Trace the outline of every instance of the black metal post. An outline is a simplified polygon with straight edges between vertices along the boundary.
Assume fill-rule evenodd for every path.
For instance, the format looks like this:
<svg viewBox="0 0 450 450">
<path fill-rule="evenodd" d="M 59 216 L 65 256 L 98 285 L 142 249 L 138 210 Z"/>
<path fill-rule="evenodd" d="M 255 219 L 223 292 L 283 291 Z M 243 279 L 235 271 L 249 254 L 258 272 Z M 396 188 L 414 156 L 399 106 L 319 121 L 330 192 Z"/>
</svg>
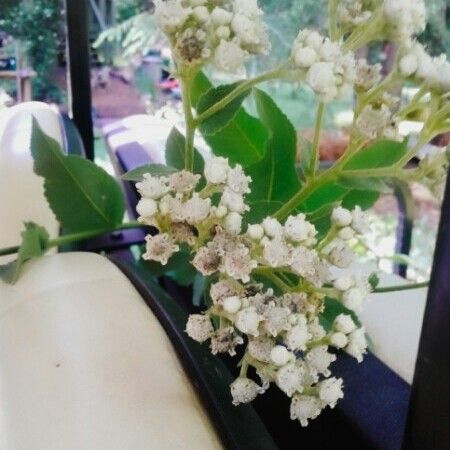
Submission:
<svg viewBox="0 0 450 450">
<path fill-rule="evenodd" d="M 447 180 L 446 190 L 442 207 L 441 220 L 438 233 L 428 296 L 424 317 L 418 355 L 413 382 L 409 409 L 403 445 L 403 450 L 448 450 L 450 446 L 450 174 Z"/>
<path fill-rule="evenodd" d="M 94 158 L 94 142 L 91 101 L 90 68 L 89 24 L 87 0 L 65 0 L 67 34 L 68 90 L 69 115 L 73 120 L 79 131 L 84 144 L 86 157 L 92 161 Z"/>
</svg>

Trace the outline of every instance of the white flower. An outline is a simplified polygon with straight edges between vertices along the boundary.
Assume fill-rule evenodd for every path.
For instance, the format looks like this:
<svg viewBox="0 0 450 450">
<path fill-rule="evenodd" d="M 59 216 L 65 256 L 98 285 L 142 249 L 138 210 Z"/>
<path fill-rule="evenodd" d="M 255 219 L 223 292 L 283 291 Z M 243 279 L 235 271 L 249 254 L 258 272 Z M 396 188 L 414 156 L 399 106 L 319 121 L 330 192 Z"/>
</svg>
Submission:
<svg viewBox="0 0 450 450">
<path fill-rule="evenodd" d="M 189 336 L 197 342 L 202 343 L 209 339 L 214 330 L 210 319 L 208 316 L 199 314 L 194 314 L 189 316 L 188 321 L 186 325 L 186 331 Z"/>
<path fill-rule="evenodd" d="M 220 257 L 212 246 L 208 245 L 200 248 L 197 252 L 192 262 L 193 266 L 202 274 L 206 276 L 211 275 L 217 271 L 220 265 L 221 261 Z"/>
<path fill-rule="evenodd" d="M 259 21 L 238 13 L 234 15 L 231 23 L 231 27 L 242 48 L 253 54 L 261 54 L 266 52 L 270 46 L 264 25 Z"/>
<path fill-rule="evenodd" d="M 355 88 L 362 91 L 367 91 L 370 89 L 381 80 L 381 71 L 382 67 L 381 64 L 377 64 L 373 65 L 368 64 L 366 59 L 359 59 L 357 62 L 356 67 Z"/>
<path fill-rule="evenodd" d="M 351 227 L 347 226 L 339 230 L 338 235 L 339 238 L 345 241 L 348 241 L 354 238 L 355 237 L 355 233 L 353 229 Z"/>
<path fill-rule="evenodd" d="M 168 179 L 165 177 L 155 177 L 149 174 L 143 174 L 143 181 L 137 183 L 136 187 L 141 196 L 148 198 L 157 200 L 162 197 L 169 192 Z"/>
<path fill-rule="evenodd" d="M 192 8 L 187 8 L 182 5 L 182 0 L 155 0 L 155 17 L 158 25 L 165 33 L 173 33 L 182 27 L 192 12 Z"/>
<path fill-rule="evenodd" d="M 285 365 L 293 358 L 293 354 L 289 352 L 286 348 L 286 347 L 279 345 L 277 345 L 272 348 L 270 355 L 270 359 L 273 364 L 280 367 Z"/>
<path fill-rule="evenodd" d="M 257 396 L 259 394 L 264 392 L 264 389 L 262 388 L 252 380 L 243 377 L 239 377 L 230 385 L 231 393 L 233 399 L 232 403 L 236 406 L 241 403 L 248 403 L 254 400 Z"/>
<path fill-rule="evenodd" d="M 338 400 L 344 397 L 342 389 L 343 380 L 333 377 L 323 381 L 318 384 L 318 391 L 320 400 L 326 405 L 330 406 L 330 408 L 334 408 Z"/>
<path fill-rule="evenodd" d="M 222 26 L 229 25 L 231 22 L 233 15 L 231 12 L 227 11 L 224 9 L 219 7 L 215 7 L 212 12 L 211 15 L 211 19 L 214 25 L 218 26 Z"/>
<path fill-rule="evenodd" d="M 154 216 L 158 211 L 158 206 L 155 200 L 147 198 L 141 198 L 138 203 L 136 207 L 136 210 L 139 215 L 140 216 L 145 219 L 146 218 L 150 218 Z"/>
<path fill-rule="evenodd" d="M 285 232 L 287 237 L 292 240 L 296 242 L 300 242 L 309 241 L 315 238 L 317 232 L 314 226 L 310 223 L 305 220 L 305 214 L 299 214 L 295 216 L 289 216 L 284 226 Z"/>
<path fill-rule="evenodd" d="M 260 241 L 264 236 L 264 228 L 260 225 L 258 224 L 248 225 L 247 235 L 248 234 L 250 238 L 256 241 Z"/>
<path fill-rule="evenodd" d="M 299 245 L 292 250 L 292 262 L 290 266 L 297 274 L 304 278 L 318 288 L 330 279 L 330 274 L 325 264 L 320 259 L 316 251 Z"/>
<path fill-rule="evenodd" d="M 200 175 L 195 175 L 188 171 L 184 170 L 173 174 L 169 176 L 169 185 L 170 189 L 176 192 L 183 193 L 189 192 L 193 190 L 197 184 L 200 178 Z"/>
<path fill-rule="evenodd" d="M 287 332 L 284 340 L 288 348 L 293 351 L 302 350 L 306 350 L 306 344 L 311 337 L 305 319 L 305 323 L 301 322 L 294 326 Z"/>
<path fill-rule="evenodd" d="M 333 62 L 338 59 L 341 55 L 341 48 L 339 44 L 328 39 L 325 39 L 321 47 L 320 52 L 321 59 L 327 62 Z"/>
<path fill-rule="evenodd" d="M 282 236 L 283 234 L 283 226 L 276 219 L 269 217 L 267 217 L 263 220 L 262 225 L 266 234 L 270 237 L 274 238 L 278 238 Z"/>
<path fill-rule="evenodd" d="M 223 280 L 215 283 L 211 285 L 210 292 L 211 299 L 216 303 L 222 302 L 224 298 L 233 296 L 241 294 L 239 284 L 230 280 Z"/>
<path fill-rule="evenodd" d="M 317 53 L 313 48 L 307 47 L 301 47 L 296 49 L 294 55 L 293 54 L 295 64 L 300 68 L 308 68 L 317 61 L 318 57 Z"/>
<path fill-rule="evenodd" d="M 235 167 L 229 170 L 227 178 L 227 186 L 234 192 L 241 195 L 246 194 L 250 192 L 249 185 L 252 182 L 251 177 L 246 176 L 243 170 L 241 165 L 236 165 Z"/>
<path fill-rule="evenodd" d="M 242 194 L 237 193 L 229 188 L 227 186 L 224 190 L 220 201 L 229 211 L 237 213 L 242 213 L 249 210 L 249 207 L 245 203 Z"/>
<path fill-rule="evenodd" d="M 144 260 L 151 260 L 159 262 L 163 265 L 166 265 L 169 259 L 173 254 L 179 250 L 179 246 L 175 245 L 170 235 L 165 233 L 152 236 L 146 236 L 146 251 L 143 255 Z"/>
<path fill-rule="evenodd" d="M 320 400 L 316 397 L 312 396 L 300 395 L 294 395 L 291 402 L 290 411 L 290 416 L 292 420 L 298 419 L 303 427 L 308 425 L 308 421 L 317 418 L 320 414 L 322 410 L 322 404 Z"/>
<path fill-rule="evenodd" d="M 241 232 L 242 224 L 242 216 L 236 212 L 231 212 L 226 216 L 224 226 L 225 228 L 229 233 L 237 235 Z"/>
<path fill-rule="evenodd" d="M 228 41 L 222 39 L 219 44 L 215 50 L 214 57 L 214 64 L 218 70 L 226 72 L 234 73 L 243 67 L 245 60 L 247 56 L 247 52 L 241 48 L 239 44 L 236 40 Z"/>
<path fill-rule="evenodd" d="M 230 169 L 228 162 L 228 160 L 222 157 L 212 157 L 211 159 L 205 162 L 204 174 L 206 179 L 209 183 L 216 184 L 224 184 L 227 179 L 228 173 Z"/>
<path fill-rule="evenodd" d="M 345 307 L 356 312 L 360 311 L 364 300 L 365 300 L 365 295 L 358 287 L 354 287 L 343 293 L 342 302 Z"/>
<path fill-rule="evenodd" d="M 186 221 L 190 224 L 194 224 L 199 223 L 205 220 L 208 216 L 210 212 L 211 206 L 211 198 L 203 199 L 195 192 L 192 197 L 184 203 L 183 208 L 183 214 Z"/>
<path fill-rule="evenodd" d="M 264 238 L 262 242 L 263 244 L 263 256 L 268 265 L 272 267 L 279 267 L 288 266 L 292 262 L 292 258 L 290 249 L 288 245 L 280 239 L 275 239 L 271 240 Z"/>
<path fill-rule="evenodd" d="M 367 213 L 361 210 L 362 209 L 358 206 L 357 206 L 353 209 L 352 214 L 352 223 L 351 225 L 355 232 L 361 234 L 366 233 L 369 229 L 369 219 Z"/>
<path fill-rule="evenodd" d="M 231 33 L 231 31 L 230 27 L 226 26 L 219 26 L 216 30 L 216 36 L 221 40 L 225 40 L 225 41 L 230 37 Z"/>
<path fill-rule="evenodd" d="M 347 209 L 342 207 L 336 207 L 338 208 L 334 208 L 332 212 L 331 219 L 334 224 L 339 227 L 346 227 L 351 224 L 352 220 L 352 216 L 351 212 Z"/>
<path fill-rule="evenodd" d="M 263 335 L 253 339 L 249 339 L 248 347 L 247 349 L 250 355 L 251 356 L 259 361 L 266 363 L 270 362 L 271 349 L 272 350 L 275 344 L 273 340 L 267 336 Z"/>
<path fill-rule="evenodd" d="M 367 351 L 367 341 L 365 335 L 365 330 L 363 326 L 351 332 L 348 337 L 349 341 L 347 346 L 345 347 L 344 351 L 359 361 L 357 362 L 362 362 L 363 356 Z"/>
<path fill-rule="evenodd" d="M 290 397 L 296 392 L 301 392 L 303 388 L 302 389 L 302 384 L 303 372 L 302 367 L 294 363 L 288 363 L 282 367 L 277 371 L 276 378 L 276 383 L 278 387 Z"/>
<path fill-rule="evenodd" d="M 345 334 L 349 334 L 350 333 L 356 329 L 356 326 L 351 316 L 349 315 L 344 314 L 340 313 L 335 319 L 333 325 L 334 329 Z"/>
<path fill-rule="evenodd" d="M 347 268 L 353 261 L 355 256 L 352 250 L 348 246 L 344 241 L 336 240 L 334 244 L 333 248 L 328 256 L 328 260 L 334 265 L 339 268 Z"/>
<path fill-rule="evenodd" d="M 393 120 L 391 111 L 389 107 L 383 104 L 379 107 L 375 107 L 371 105 L 365 106 L 356 120 L 356 126 L 359 132 L 365 137 L 369 139 L 374 139 L 377 137 L 383 137 L 386 129 Z"/>
<path fill-rule="evenodd" d="M 206 22 L 209 20 L 210 16 L 208 9 L 204 6 L 198 6 L 194 8 L 193 12 L 196 19 L 201 23 Z"/>
<path fill-rule="evenodd" d="M 331 345 L 337 348 L 343 348 L 347 345 L 348 341 L 348 340 L 347 336 L 343 333 L 341 332 L 337 332 L 330 335 L 330 345 Z"/>
<path fill-rule="evenodd" d="M 241 309 L 242 303 L 241 299 L 237 296 L 230 296 L 232 297 L 227 297 L 223 299 L 223 307 L 226 312 L 230 314 L 234 314 L 238 312 Z"/>
<path fill-rule="evenodd" d="M 259 333 L 258 331 L 259 323 L 264 319 L 257 313 L 256 308 L 251 306 L 241 310 L 237 313 L 235 321 L 235 325 L 238 330 L 245 334 L 251 335 L 257 337 Z"/>
<path fill-rule="evenodd" d="M 312 65 L 308 71 L 306 80 L 308 84 L 318 96 L 322 102 L 328 102 L 337 97 L 338 89 L 336 86 L 336 76 L 334 72 L 334 64 L 329 62 L 317 62 Z"/>
<path fill-rule="evenodd" d="M 227 353 L 231 356 L 236 356 L 236 350 L 235 350 L 237 346 L 243 344 L 243 338 L 236 333 L 233 327 L 229 327 L 225 328 L 220 328 L 212 333 L 211 337 L 210 346 L 212 355 Z"/>
<path fill-rule="evenodd" d="M 274 337 L 275 337 L 283 331 L 288 331 L 291 327 L 289 320 L 290 311 L 289 308 L 283 307 L 271 306 L 266 309 L 264 315 L 265 319 L 264 326 L 267 332 Z"/>
<path fill-rule="evenodd" d="M 413 34 L 421 32 L 425 29 L 426 21 L 426 12 L 423 0 L 384 0 L 383 5 L 383 12 L 395 35 L 402 39 L 407 39 Z"/>
<path fill-rule="evenodd" d="M 323 375 L 327 377 L 330 375 L 330 371 L 328 369 L 329 365 L 336 360 L 336 356 L 332 354 L 327 351 L 327 346 L 318 346 L 309 351 L 306 356 L 306 360 L 311 370 Z"/>
<path fill-rule="evenodd" d="M 412 75 L 417 71 L 418 67 L 418 58 L 413 54 L 407 54 L 400 59 L 399 63 L 399 67 L 400 71 L 403 75 L 407 77 Z"/>
<path fill-rule="evenodd" d="M 257 262 L 251 258 L 248 248 L 242 245 L 231 251 L 225 252 L 223 259 L 223 267 L 221 267 L 221 271 L 225 273 L 229 276 L 237 280 L 241 280 L 245 283 L 249 282 L 251 273 L 257 266 Z"/>
<path fill-rule="evenodd" d="M 233 5 L 233 9 L 235 13 L 244 15 L 250 18 L 254 19 L 263 14 L 262 10 L 258 6 L 257 0 L 234 0 Z"/>
<path fill-rule="evenodd" d="M 313 321 L 308 324 L 308 331 L 310 334 L 312 339 L 315 340 L 319 340 L 326 336 L 326 333 L 324 329 L 320 324 L 318 318 L 316 317 Z"/>
<path fill-rule="evenodd" d="M 184 222 L 184 217 L 183 204 L 181 200 L 178 195 L 175 198 L 170 195 L 166 195 L 160 200 L 159 205 L 159 209 L 162 215 L 169 216 L 173 222 Z"/>
</svg>

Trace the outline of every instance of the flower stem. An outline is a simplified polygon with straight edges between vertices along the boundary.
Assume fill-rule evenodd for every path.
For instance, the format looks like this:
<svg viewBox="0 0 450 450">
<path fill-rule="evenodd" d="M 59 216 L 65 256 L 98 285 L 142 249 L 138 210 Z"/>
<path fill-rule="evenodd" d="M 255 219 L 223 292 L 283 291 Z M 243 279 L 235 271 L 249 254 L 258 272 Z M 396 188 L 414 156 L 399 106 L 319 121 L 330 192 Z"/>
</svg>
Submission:
<svg viewBox="0 0 450 450">
<path fill-rule="evenodd" d="M 312 146 L 312 150 L 310 164 L 310 172 L 315 176 L 320 155 L 319 156 L 320 151 L 319 144 L 320 140 L 320 136 L 322 124 L 325 108 L 325 104 L 321 102 L 318 106 L 317 111 L 316 117 L 314 134 Z"/>
<path fill-rule="evenodd" d="M 185 119 L 186 134 L 185 147 L 185 169 L 189 171 L 193 172 L 194 162 L 194 141 L 195 131 L 196 127 L 194 118 L 192 112 L 192 108 L 190 94 L 190 90 L 192 78 L 191 76 L 181 77 L 180 84 L 181 82 L 182 100 Z"/>
<path fill-rule="evenodd" d="M 107 233 L 129 229 L 145 226 L 135 221 L 130 222 L 124 223 L 116 227 L 112 228 L 97 230 L 92 230 L 69 234 L 61 236 L 61 237 L 49 240 L 47 244 L 47 249 L 61 246 L 95 237 Z M 15 254 L 20 250 L 20 245 L 11 247 L 0 249 L 0 256 Z"/>
<path fill-rule="evenodd" d="M 285 62 L 275 69 L 267 72 L 249 80 L 242 82 L 231 92 L 205 111 L 197 116 L 194 121 L 195 126 L 197 126 L 224 108 L 236 98 L 260 83 L 281 77 L 288 63 Z"/>
<path fill-rule="evenodd" d="M 410 284 L 406 284 L 395 286 L 389 286 L 378 288 L 373 289 L 372 293 L 383 293 L 400 291 L 416 289 L 427 287 L 429 286 L 429 281 L 425 281 L 427 282 L 414 283 Z"/>
</svg>

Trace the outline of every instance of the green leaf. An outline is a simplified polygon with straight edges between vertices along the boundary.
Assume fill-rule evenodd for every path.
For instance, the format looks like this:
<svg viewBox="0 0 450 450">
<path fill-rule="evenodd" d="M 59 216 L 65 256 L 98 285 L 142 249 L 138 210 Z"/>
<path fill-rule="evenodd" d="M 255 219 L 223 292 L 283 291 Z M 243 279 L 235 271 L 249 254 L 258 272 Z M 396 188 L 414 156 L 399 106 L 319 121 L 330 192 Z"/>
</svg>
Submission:
<svg viewBox="0 0 450 450">
<path fill-rule="evenodd" d="M 244 225 L 248 224 L 252 224 L 259 223 L 265 218 L 273 214 L 283 206 L 283 202 L 279 201 L 263 201 L 248 202 L 250 210 L 245 216 L 245 221 Z"/>
<path fill-rule="evenodd" d="M 240 107 L 235 116 L 228 123 L 225 127 L 218 131 L 213 135 L 202 135 L 216 156 L 220 156 L 228 158 L 231 164 L 241 164 L 244 168 L 261 160 L 265 153 L 268 136 L 268 132 L 260 120 L 247 113 L 244 108 Z M 194 106 L 196 106 L 201 95 L 212 88 L 212 84 L 204 74 L 200 72 L 195 79 L 191 88 L 191 99 Z"/>
<path fill-rule="evenodd" d="M 194 278 L 193 287 L 192 304 L 197 307 L 201 306 L 207 281 L 206 277 L 199 273 L 196 273 L 195 277 Z"/>
<path fill-rule="evenodd" d="M 17 259 L 5 265 L 0 266 L 0 278 L 7 283 L 14 284 L 17 280 L 24 264 L 31 259 L 37 257 L 42 256 L 48 248 L 49 238 L 49 234 L 45 228 L 32 222 L 25 222 L 25 230 L 21 233 L 22 241 L 18 252 Z"/>
<path fill-rule="evenodd" d="M 344 167 L 344 170 L 357 170 L 383 168 L 391 167 L 401 159 L 408 152 L 406 140 L 400 143 L 400 142 L 385 140 L 381 140 L 372 144 L 368 147 L 355 154 L 347 163 Z"/>
<path fill-rule="evenodd" d="M 214 114 L 200 123 L 199 126 L 200 131 L 205 135 L 213 135 L 225 127 L 235 116 L 238 112 L 244 100 L 250 93 L 252 89 L 247 89 L 224 107 Z M 217 87 L 212 87 L 200 97 L 197 106 L 197 111 L 199 115 L 203 113 L 220 101 L 236 89 L 242 82 L 239 82 L 227 85 L 221 85 Z"/>
<path fill-rule="evenodd" d="M 343 197 L 342 202 L 343 207 L 351 210 L 356 206 L 360 206 L 362 210 L 366 210 L 372 207 L 378 199 L 380 195 L 379 193 L 375 191 L 355 190 L 351 190 Z"/>
<path fill-rule="evenodd" d="M 322 185 L 312 192 L 308 197 L 300 206 L 300 210 L 306 213 L 312 213 L 321 209 L 327 205 L 335 204 L 339 202 L 348 194 L 349 190 L 339 185 L 334 182 L 327 182 Z"/>
<path fill-rule="evenodd" d="M 148 164 L 136 168 L 126 173 L 121 178 L 126 181 L 141 181 L 144 174 L 150 174 L 154 176 L 168 176 L 178 171 L 179 170 L 165 165 L 159 164 Z"/>
<path fill-rule="evenodd" d="M 256 89 L 254 93 L 257 108 L 260 118 L 269 131 L 270 135 L 265 157 L 259 162 L 247 168 L 247 173 L 252 177 L 251 194 L 247 197 L 249 202 L 261 201 L 272 202 L 283 202 L 291 198 L 300 188 L 300 183 L 295 166 L 297 136 L 293 125 L 273 101 L 267 93 Z"/>
<path fill-rule="evenodd" d="M 369 283 L 372 289 L 374 289 L 379 285 L 380 279 L 376 272 L 372 272 L 374 273 L 371 273 L 368 279 L 368 283 Z"/>
<path fill-rule="evenodd" d="M 178 170 L 183 170 L 185 167 L 185 148 L 186 140 L 182 133 L 175 127 L 173 127 L 166 142 L 166 148 L 165 152 L 167 165 Z M 204 161 L 198 150 L 194 149 L 194 173 L 201 174 L 203 173 L 204 165 Z"/>
<path fill-rule="evenodd" d="M 325 298 L 324 303 L 324 310 L 319 316 L 319 321 L 320 323 L 327 333 L 331 331 L 335 318 L 340 314 L 350 315 L 357 326 L 360 327 L 361 323 L 359 319 L 354 312 L 345 307 L 341 302 L 335 299 L 329 298 Z"/>
<path fill-rule="evenodd" d="M 343 176 L 338 179 L 338 184 L 346 188 L 361 190 L 365 190 L 378 192 L 383 193 L 392 193 L 392 187 L 390 186 L 385 178 L 377 177 L 371 177 L 367 178 L 357 177 Z"/>
<path fill-rule="evenodd" d="M 31 139 L 31 150 L 34 160 L 34 172 L 45 179 L 44 184 L 45 194 L 48 202 L 57 219 L 66 232 L 75 232 L 100 229 L 99 230 L 112 228 L 122 222 L 124 211 L 124 203 L 121 189 L 114 178 L 92 162 L 77 156 L 64 155 L 58 143 L 42 132 L 34 118 Z"/>
</svg>

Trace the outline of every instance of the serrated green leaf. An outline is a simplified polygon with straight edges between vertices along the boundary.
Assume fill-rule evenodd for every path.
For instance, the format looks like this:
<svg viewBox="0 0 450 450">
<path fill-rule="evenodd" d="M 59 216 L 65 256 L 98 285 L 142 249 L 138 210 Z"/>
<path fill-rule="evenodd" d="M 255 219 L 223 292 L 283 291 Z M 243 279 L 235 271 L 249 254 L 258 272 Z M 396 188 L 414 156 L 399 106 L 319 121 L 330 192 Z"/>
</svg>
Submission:
<svg viewBox="0 0 450 450">
<path fill-rule="evenodd" d="M 346 188 L 361 190 L 373 191 L 381 193 L 392 193 L 392 187 L 388 183 L 386 179 L 378 177 L 371 177 L 367 178 L 357 177 L 342 176 L 338 179 L 337 183 L 342 186 Z"/>
<path fill-rule="evenodd" d="M 268 132 L 260 120 L 247 113 L 243 107 L 240 107 L 235 116 L 228 123 L 225 127 L 218 131 L 213 135 L 202 135 L 216 156 L 220 156 L 228 158 L 231 164 L 241 164 L 244 168 L 261 160 L 265 153 L 268 136 Z M 199 99 L 207 90 L 211 89 L 212 85 L 206 76 L 201 71 L 195 79 L 191 89 L 191 101 L 196 108 Z"/>
<path fill-rule="evenodd" d="M 251 187 L 252 191 L 247 198 L 249 202 L 263 201 L 270 202 L 283 202 L 291 198 L 300 188 L 300 182 L 295 167 L 297 137 L 295 129 L 289 120 L 273 101 L 267 93 L 255 89 L 254 94 L 259 117 L 269 131 L 269 138 L 265 157 L 259 162 L 247 168 L 247 173 L 251 176 L 253 181 Z"/>
<path fill-rule="evenodd" d="M 185 145 L 186 141 L 184 135 L 175 127 L 173 127 L 167 140 L 165 152 L 167 165 L 178 170 L 183 170 L 185 167 Z M 203 174 L 204 166 L 204 161 L 198 150 L 194 149 L 194 173 Z"/>
<path fill-rule="evenodd" d="M 335 299 L 329 298 L 325 298 L 324 303 L 324 310 L 319 316 L 319 322 L 324 329 L 327 333 L 331 331 L 335 318 L 340 314 L 350 315 L 357 326 L 360 327 L 361 323 L 359 319 L 354 312 L 345 307 L 341 302 Z"/>
<path fill-rule="evenodd" d="M 124 203 L 121 190 L 116 180 L 105 171 L 92 162 L 77 156 L 64 155 L 58 143 L 43 132 L 34 118 L 33 121 L 31 144 L 31 152 L 34 159 L 34 172 L 45 179 L 44 184 L 45 194 L 50 207 L 54 213 L 61 226 L 68 232 L 109 229 L 121 223 L 124 215 Z"/>
<path fill-rule="evenodd" d="M 178 169 L 164 165 L 160 164 L 149 164 L 142 166 L 138 167 L 126 173 L 121 178 L 126 181 L 141 181 L 144 174 L 150 174 L 154 176 L 168 176 L 178 171 Z"/>
<path fill-rule="evenodd" d="M 48 248 L 49 238 L 49 234 L 45 228 L 32 222 L 25 222 L 25 230 L 21 233 L 22 241 L 17 255 L 17 259 L 5 265 L 0 266 L 0 279 L 7 283 L 14 284 L 17 280 L 20 274 L 21 269 L 26 262 L 36 257 L 42 256 Z"/>
<path fill-rule="evenodd" d="M 344 170 L 357 170 L 383 168 L 392 166 L 400 160 L 408 152 L 406 141 L 400 142 L 385 140 L 381 140 L 372 144 L 368 147 L 355 154 L 347 163 L 344 167 Z"/>
<path fill-rule="evenodd" d="M 200 123 L 199 126 L 200 131 L 205 135 L 213 135 L 225 127 L 235 116 L 238 112 L 244 100 L 250 93 L 252 89 L 247 89 L 224 107 L 214 114 Z M 239 86 L 242 82 L 239 82 L 227 85 L 221 85 L 217 87 L 212 87 L 200 97 L 197 106 L 197 111 L 199 115 L 203 113 L 227 96 Z"/>
</svg>

